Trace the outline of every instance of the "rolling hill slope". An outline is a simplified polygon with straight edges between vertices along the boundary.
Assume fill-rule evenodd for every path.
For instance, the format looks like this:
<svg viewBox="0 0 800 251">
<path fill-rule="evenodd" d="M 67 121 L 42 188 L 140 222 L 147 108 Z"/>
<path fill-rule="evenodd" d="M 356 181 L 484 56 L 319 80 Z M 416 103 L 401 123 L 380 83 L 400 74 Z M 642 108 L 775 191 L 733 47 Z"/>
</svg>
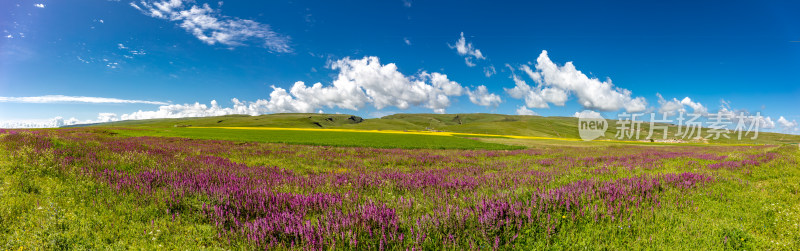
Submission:
<svg viewBox="0 0 800 251">
<path fill-rule="evenodd" d="M 92 126 L 135 127 L 188 127 L 192 126 L 197 127 L 280 127 L 303 128 L 328 128 L 330 127 L 361 123 L 365 120 L 357 116 L 350 115 L 330 114 L 272 114 L 268 115 L 255 116 L 243 115 L 231 115 L 211 117 L 182 118 L 170 119 L 132 120 L 98 124 Z"/>
<path fill-rule="evenodd" d="M 572 117 L 550 117 L 477 113 L 465 114 L 398 114 L 372 119 L 364 119 L 358 116 L 339 114 L 305 114 L 292 113 L 288 114 L 273 114 L 257 116 L 241 115 L 232 115 L 213 117 L 141 120 L 116 122 L 90 125 L 100 127 L 132 127 L 155 128 L 180 127 L 273 127 L 296 128 L 328 128 L 374 130 L 413 130 L 422 131 L 429 130 L 466 133 L 531 136 L 572 139 L 579 138 L 577 127 L 579 119 Z M 748 136 L 741 141 L 737 140 L 735 132 L 730 134 L 730 139 L 722 138 L 715 140 L 702 140 L 698 142 L 731 143 L 758 143 L 762 144 L 791 143 L 800 142 L 800 135 L 794 135 L 760 132 L 758 140 L 751 140 Z M 608 120 L 609 126 L 604 139 L 614 139 L 617 132 L 614 120 Z M 644 139 L 649 134 L 649 123 L 643 123 L 640 132 L 640 139 Z M 674 138 L 678 128 L 673 125 L 661 124 L 669 126 L 668 139 Z M 660 133 L 657 129 L 654 134 L 656 139 L 662 138 Z"/>
</svg>

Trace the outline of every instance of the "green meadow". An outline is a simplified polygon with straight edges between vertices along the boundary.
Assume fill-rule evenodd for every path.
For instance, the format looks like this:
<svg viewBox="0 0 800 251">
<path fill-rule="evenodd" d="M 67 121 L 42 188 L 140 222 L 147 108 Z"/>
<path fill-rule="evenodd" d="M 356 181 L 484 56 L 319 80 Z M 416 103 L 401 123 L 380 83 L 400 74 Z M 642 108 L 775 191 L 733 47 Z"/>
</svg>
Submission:
<svg viewBox="0 0 800 251">
<path fill-rule="evenodd" d="M 111 130 L 121 136 L 141 136 L 180 137 L 198 139 L 227 140 L 245 142 L 254 142 L 277 143 L 313 145 L 357 147 L 417 149 L 483 149 L 502 150 L 520 149 L 524 147 L 501 144 L 489 143 L 463 137 L 405 134 L 396 134 L 361 132 L 341 132 L 333 131 L 329 132 L 311 131 L 276 130 L 260 130 L 209 128 L 153 128 L 138 130 Z"/>
<path fill-rule="evenodd" d="M 29 130 L 5 130 L 0 133 L 0 250 L 146 249 L 324 250 L 498 250 L 626 249 L 687 250 L 796 250 L 800 248 L 800 153 L 797 145 L 775 143 L 795 136 L 768 135 L 773 144 L 668 143 L 562 140 L 573 139 L 568 118 L 556 119 L 459 115 L 460 122 L 447 115 L 395 117 L 361 121 L 348 115 L 294 115 L 281 115 L 274 120 L 250 116 L 126 122 L 77 128 Z M 455 134 L 451 136 L 331 131 L 261 130 L 256 127 L 321 128 L 366 129 L 413 130 L 432 126 L 431 118 L 448 121 L 434 126 L 464 133 L 521 134 L 554 137 L 549 139 L 515 139 L 507 137 Z M 541 128 L 525 128 L 512 133 L 499 128 L 522 123 L 551 123 L 552 134 Z M 192 128 L 211 125 L 255 127 L 251 129 Z M 490 130 L 481 122 L 513 119 Z"/>
<path fill-rule="evenodd" d="M 124 121 L 92 125 L 92 127 L 127 127 L 160 129 L 169 128 L 202 127 L 261 127 L 333 129 L 390 130 L 415 130 L 420 131 L 431 130 L 464 133 L 529 136 L 570 139 L 580 139 L 577 128 L 578 119 L 573 117 L 551 117 L 473 113 L 474 114 L 396 114 L 379 118 L 367 119 L 352 115 L 334 114 L 271 114 L 258 116 L 240 115 L 233 115 L 213 117 Z M 752 139 L 754 132 L 744 136 L 739 141 L 737 133 L 730 132 L 727 138 L 723 136 L 717 139 L 708 133 L 705 127 L 702 137 L 712 136 L 703 140 L 691 140 L 685 139 L 686 143 L 762 144 L 783 144 L 800 142 L 800 135 L 774 133 L 761 131 L 756 139 Z M 604 136 L 598 140 L 617 140 L 616 120 L 607 120 L 609 126 Z M 660 126 L 667 126 L 667 139 L 676 139 L 677 126 L 670 124 L 656 124 Z M 644 140 L 650 132 L 650 123 L 642 123 L 639 131 L 640 140 Z M 663 139 L 663 130 L 653 130 L 654 139 Z M 636 141 L 631 139 L 623 139 L 623 141 Z"/>
</svg>

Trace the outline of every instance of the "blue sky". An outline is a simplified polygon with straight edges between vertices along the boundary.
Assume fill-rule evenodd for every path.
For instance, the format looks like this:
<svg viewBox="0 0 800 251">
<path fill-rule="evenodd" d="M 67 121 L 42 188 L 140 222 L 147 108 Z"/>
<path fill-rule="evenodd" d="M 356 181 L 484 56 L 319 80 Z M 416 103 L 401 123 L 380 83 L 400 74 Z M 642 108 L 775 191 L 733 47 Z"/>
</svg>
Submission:
<svg viewBox="0 0 800 251">
<path fill-rule="evenodd" d="M 492 1 L 254 1 L 18 1 L 0 1 L 0 120 L 9 125 L 50 123 L 58 116 L 73 123 L 119 119 L 216 115 L 234 113 L 312 112 L 343 113 L 372 117 L 401 112 L 492 113 L 533 113 L 545 116 L 572 116 L 586 108 L 614 118 L 618 112 L 693 111 L 692 106 L 711 113 L 720 111 L 759 113 L 768 116 L 774 131 L 793 131 L 798 129 L 800 98 L 800 3 L 796 1 L 673 1 L 660 3 L 645 1 L 545 1 L 508 2 Z"/>
</svg>

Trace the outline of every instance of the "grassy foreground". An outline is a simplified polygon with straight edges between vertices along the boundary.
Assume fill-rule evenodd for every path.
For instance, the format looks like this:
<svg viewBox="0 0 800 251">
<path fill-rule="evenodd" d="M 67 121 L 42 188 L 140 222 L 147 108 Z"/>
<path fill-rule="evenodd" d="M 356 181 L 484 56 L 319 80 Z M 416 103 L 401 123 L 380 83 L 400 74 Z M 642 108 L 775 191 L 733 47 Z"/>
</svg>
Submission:
<svg viewBox="0 0 800 251">
<path fill-rule="evenodd" d="M 128 138 L 101 130 L 75 129 L 0 132 L 0 241 L 2 249 L 262 249 L 520 249 L 678 249 L 797 250 L 800 246 L 800 154 L 795 146 L 656 146 L 599 145 L 590 147 L 553 146 L 522 150 L 415 150 L 311 146 L 152 137 Z"/>
</svg>

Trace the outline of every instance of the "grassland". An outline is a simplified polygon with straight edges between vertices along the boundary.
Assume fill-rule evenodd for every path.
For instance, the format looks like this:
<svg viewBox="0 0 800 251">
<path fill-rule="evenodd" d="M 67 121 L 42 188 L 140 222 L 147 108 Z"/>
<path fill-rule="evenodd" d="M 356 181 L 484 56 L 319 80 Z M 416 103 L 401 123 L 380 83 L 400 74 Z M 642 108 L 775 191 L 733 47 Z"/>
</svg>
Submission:
<svg viewBox="0 0 800 251">
<path fill-rule="evenodd" d="M 157 204 L 146 204 L 138 203 L 135 196 L 120 194 L 113 190 L 106 184 L 72 174 L 55 171 L 52 166 L 31 165 L 12 158 L 10 153 L 3 149 L 0 153 L 0 250 L 62 250 L 85 249 L 91 250 L 110 249 L 120 250 L 127 249 L 150 249 L 178 248 L 185 249 L 212 248 L 221 249 L 227 245 L 216 240 L 217 231 L 213 225 L 195 218 L 187 218 L 180 222 L 176 222 Z"/>
<path fill-rule="evenodd" d="M 489 137 L 476 141 L 459 137 L 446 137 L 480 143 L 513 141 L 528 148 L 513 150 L 419 149 L 385 149 L 366 147 L 330 147 L 261 143 L 243 136 L 258 130 L 237 130 L 247 132 L 229 141 L 144 136 L 157 131 L 80 128 L 76 129 L 0 131 L 0 245 L 0 249 L 342 249 L 577 249 L 670 249 L 797 250 L 800 246 L 800 152 L 796 146 L 663 145 L 616 142 L 581 142 L 552 139 L 518 139 Z M 173 128 L 161 136 L 200 132 L 198 138 L 216 137 L 236 129 Z M 374 133 L 378 135 L 408 137 L 415 135 Z M 311 137 L 336 137 L 327 133 Z M 379 140 L 396 141 L 400 138 L 388 137 Z"/>
<path fill-rule="evenodd" d="M 424 131 L 428 130 L 463 133 L 520 136 L 571 139 L 580 139 L 577 128 L 578 120 L 572 117 L 549 117 L 474 113 L 476 114 L 398 114 L 372 119 L 363 119 L 358 116 L 334 114 L 274 114 L 257 116 L 233 115 L 214 117 L 146 120 L 136 121 L 125 121 L 94 125 L 92 126 L 109 127 L 163 128 L 186 127 L 258 127 L 340 129 L 375 130 Z M 753 140 L 751 134 L 739 140 L 737 134 L 731 133 L 728 138 L 710 139 L 700 140 L 695 143 L 754 144 L 783 144 L 800 142 L 800 135 L 760 132 L 758 138 Z M 614 120 L 608 120 L 610 126 L 602 139 L 609 140 L 616 140 L 617 129 Z M 675 139 L 678 127 L 667 124 L 657 124 L 667 126 L 667 139 Z M 650 130 L 650 123 L 643 123 L 639 131 L 642 140 L 648 135 Z M 654 130 L 654 139 L 662 139 L 663 130 Z M 703 133 L 704 137 L 710 135 Z"/>
<path fill-rule="evenodd" d="M 112 131 L 122 136 L 143 136 L 182 137 L 196 139 L 228 140 L 244 142 L 259 142 L 316 145 L 385 148 L 423 149 L 493 149 L 497 150 L 508 149 L 519 149 L 523 147 L 484 142 L 463 137 L 456 137 L 445 135 L 435 135 L 399 133 L 361 132 L 354 131 L 316 130 L 298 130 L 286 129 L 266 130 L 254 128 L 150 128 L 149 129 L 131 130 L 117 129 Z"/>
</svg>

